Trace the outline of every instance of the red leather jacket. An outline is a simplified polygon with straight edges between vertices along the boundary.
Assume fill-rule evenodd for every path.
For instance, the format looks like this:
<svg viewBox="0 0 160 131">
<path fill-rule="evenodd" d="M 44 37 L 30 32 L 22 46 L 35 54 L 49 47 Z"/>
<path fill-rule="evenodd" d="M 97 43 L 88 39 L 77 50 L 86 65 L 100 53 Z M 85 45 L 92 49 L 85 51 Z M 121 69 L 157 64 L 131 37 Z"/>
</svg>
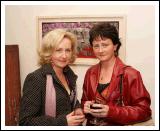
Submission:
<svg viewBox="0 0 160 131">
<path fill-rule="evenodd" d="M 150 96 L 144 85 L 139 71 L 138 71 L 133 68 L 122 63 L 122 62 L 117 56 L 113 72 L 109 87 L 108 87 L 107 96 L 105 91 L 102 92 L 101 96 L 109 107 L 108 115 L 104 119 L 112 125 L 125 125 L 134 123 L 144 121 L 150 118 L 151 116 L 151 111 L 150 107 L 151 101 Z M 99 64 L 92 66 L 86 73 L 83 86 L 83 93 L 81 101 L 83 107 L 85 101 L 89 101 L 94 100 L 98 83 L 100 71 L 100 64 Z M 120 75 L 123 75 L 122 85 L 123 85 L 122 91 L 123 105 L 116 104 L 120 97 L 120 89 L 119 85 L 120 79 Z"/>
</svg>

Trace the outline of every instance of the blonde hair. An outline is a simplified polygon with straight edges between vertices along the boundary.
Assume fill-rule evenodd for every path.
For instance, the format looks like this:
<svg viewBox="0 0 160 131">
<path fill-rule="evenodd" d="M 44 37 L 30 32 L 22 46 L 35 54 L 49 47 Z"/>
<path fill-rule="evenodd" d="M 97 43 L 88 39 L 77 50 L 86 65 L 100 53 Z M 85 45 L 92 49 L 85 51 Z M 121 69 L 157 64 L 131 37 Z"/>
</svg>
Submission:
<svg viewBox="0 0 160 131">
<path fill-rule="evenodd" d="M 51 62 L 51 58 L 52 54 L 58 46 L 60 42 L 61 42 L 63 38 L 67 38 L 71 40 L 72 48 L 72 54 L 71 58 L 70 63 L 73 63 L 75 61 L 77 54 L 77 40 L 75 35 L 74 34 L 63 29 L 56 29 L 54 30 L 53 30 L 49 32 L 43 37 L 42 41 L 41 46 L 38 51 L 39 59 L 38 64 L 42 66 L 43 65 Z"/>
</svg>

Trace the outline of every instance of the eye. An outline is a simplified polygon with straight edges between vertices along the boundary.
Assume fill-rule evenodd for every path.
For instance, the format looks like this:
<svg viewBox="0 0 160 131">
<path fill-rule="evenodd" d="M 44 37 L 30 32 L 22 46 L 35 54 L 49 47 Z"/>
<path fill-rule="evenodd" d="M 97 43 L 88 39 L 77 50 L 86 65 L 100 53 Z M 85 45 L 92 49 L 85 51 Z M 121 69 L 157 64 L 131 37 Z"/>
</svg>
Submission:
<svg viewBox="0 0 160 131">
<path fill-rule="evenodd" d="M 102 47 L 105 48 L 109 45 L 107 44 L 102 44 Z"/>
<path fill-rule="evenodd" d="M 97 45 L 93 45 L 93 49 L 94 47 L 95 49 L 99 48 L 99 47 L 98 43 Z"/>
<path fill-rule="evenodd" d="M 70 53 L 71 51 L 71 49 L 66 49 L 66 52 Z"/>
<path fill-rule="evenodd" d="M 57 49 L 54 51 L 58 52 L 62 52 L 63 50 L 61 49 Z"/>
</svg>

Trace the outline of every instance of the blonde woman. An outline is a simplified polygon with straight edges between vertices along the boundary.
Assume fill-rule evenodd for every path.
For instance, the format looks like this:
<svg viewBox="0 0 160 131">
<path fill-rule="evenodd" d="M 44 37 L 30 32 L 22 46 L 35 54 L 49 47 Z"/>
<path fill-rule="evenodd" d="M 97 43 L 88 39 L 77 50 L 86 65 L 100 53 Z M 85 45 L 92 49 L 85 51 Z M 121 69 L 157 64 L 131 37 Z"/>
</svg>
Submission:
<svg viewBox="0 0 160 131">
<path fill-rule="evenodd" d="M 70 63 L 74 63 L 76 56 L 76 39 L 73 34 L 62 29 L 56 29 L 51 31 L 44 36 L 42 42 L 42 46 L 38 52 L 39 56 L 39 62 L 40 68 L 29 74 L 27 76 L 24 83 L 23 91 L 23 95 L 21 100 L 19 125 L 34 125 L 45 126 L 43 125 L 52 126 L 65 126 L 80 125 L 84 120 L 84 116 L 82 110 L 78 101 L 76 98 L 76 84 L 77 76 L 68 65 Z"/>
</svg>

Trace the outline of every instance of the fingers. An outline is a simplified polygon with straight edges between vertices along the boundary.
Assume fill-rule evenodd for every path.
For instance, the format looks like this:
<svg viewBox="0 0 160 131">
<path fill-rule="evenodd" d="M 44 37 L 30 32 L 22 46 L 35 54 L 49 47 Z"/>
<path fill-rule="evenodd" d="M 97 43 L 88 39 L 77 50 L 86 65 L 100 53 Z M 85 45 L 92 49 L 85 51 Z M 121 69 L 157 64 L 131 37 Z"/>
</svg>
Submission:
<svg viewBox="0 0 160 131">
<path fill-rule="evenodd" d="M 67 121 L 69 126 L 79 125 L 80 124 L 85 120 L 85 116 L 83 115 L 72 115 L 74 114 L 72 111 L 71 113 L 67 115 Z"/>
<path fill-rule="evenodd" d="M 74 111 L 73 111 L 67 115 L 69 117 L 74 115 Z"/>
<path fill-rule="evenodd" d="M 92 104 L 92 109 L 100 109 L 104 108 L 104 105 L 102 104 Z"/>
<path fill-rule="evenodd" d="M 90 108 L 90 105 L 94 102 L 90 101 L 86 101 L 84 105 L 84 107 L 86 107 Z"/>
<path fill-rule="evenodd" d="M 80 115 L 76 116 L 73 116 L 73 125 L 80 125 L 85 119 L 84 115 L 78 116 Z"/>
<path fill-rule="evenodd" d="M 91 114 L 96 117 L 106 117 L 108 115 L 109 107 L 108 105 L 98 104 L 94 103 L 94 101 L 86 101 L 84 105 L 84 113 L 88 113 Z M 91 106 L 92 104 L 92 108 L 91 110 Z"/>
<path fill-rule="evenodd" d="M 85 116 L 83 115 L 79 116 L 75 116 L 74 120 L 76 121 L 74 122 L 83 122 L 85 118 Z"/>
<path fill-rule="evenodd" d="M 98 104 L 94 104 L 93 106 L 97 108 L 101 108 L 99 109 L 91 109 L 91 114 L 95 117 L 106 117 L 108 115 L 109 107 L 108 105 Z"/>
<path fill-rule="evenodd" d="M 86 101 L 84 105 L 84 113 L 90 113 L 90 106 L 94 103 L 91 101 Z"/>
<path fill-rule="evenodd" d="M 83 112 L 81 108 L 78 108 L 74 110 L 74 115 L 83 115 Z"/>
</svg>

